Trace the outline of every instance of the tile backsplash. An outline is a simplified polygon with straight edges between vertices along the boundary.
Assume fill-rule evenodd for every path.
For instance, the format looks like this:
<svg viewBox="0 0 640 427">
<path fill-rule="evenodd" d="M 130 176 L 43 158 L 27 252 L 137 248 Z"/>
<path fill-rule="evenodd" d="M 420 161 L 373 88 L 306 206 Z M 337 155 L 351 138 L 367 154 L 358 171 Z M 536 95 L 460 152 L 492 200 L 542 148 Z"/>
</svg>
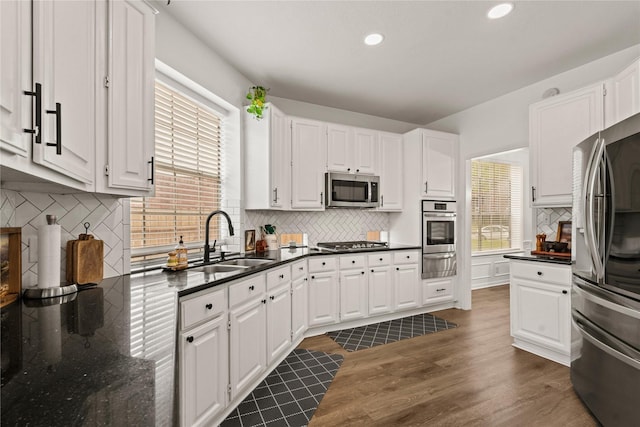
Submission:
<svg viewBox="0 0 640 427">
<path fill-rule="evenodd" d="M 129 214 L 128 203 L 116 197 L 88 193 L 63 195 L 12 191 L 3 189 L 0 195 L 0 224 L 4 227 L 22 227 L 22 288 L 37 286 L 37 229 L 46 223 L 45 215 L 55 214 L 62 230 L 61 243 L 61 281 L 64 281 L 66 260 L 66 241 L 78 239 L 78 235 L 85 232 L 84 223 L 90 222 L 89 233 L 104 242 L 104 277 L 112 277 L 128 273 L 129 269 L 130 244 L 129 235 Z"/>
<path fill-rule="evenodd" d="M 557 232 L 558 224 L 559 221 L 572 221 L 572 212 L 571 208 L 559 207 L 557 208 L 540 208 L 536 210 L 536 234 L 545 233 L 547 241 L 555 241 Z M 547 224 L 547 214 L 549 219 Z"/>
<path fill-rule="evenodd" d="M 355 209 L 330 209 L 330 210 L 315 212 L 245 211 L 244 229 L 255 229 L 258 237 L 260 226 L 267 224 L 275 225 L 278 233 L 308 233 L 309 245 L 313 246 L 322 241 L 336 241 L 365 240 L 367 230 L 389 230 L 389 215 L 386 213 Z"/>
</svg>

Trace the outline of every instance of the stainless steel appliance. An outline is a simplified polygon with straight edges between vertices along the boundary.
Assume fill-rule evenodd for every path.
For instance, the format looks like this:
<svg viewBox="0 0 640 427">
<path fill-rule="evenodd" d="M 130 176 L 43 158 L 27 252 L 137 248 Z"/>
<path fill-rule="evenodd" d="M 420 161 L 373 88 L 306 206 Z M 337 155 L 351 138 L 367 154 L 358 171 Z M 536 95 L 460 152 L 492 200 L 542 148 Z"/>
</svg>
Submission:
<svg viewBox="0 0 640 427">
<path fill-rule="evenodd" d="M 342 173 L 330 173 L 325 173 L 325 206 L 329 208 L 373 208 L 379 206 L 379 177 L 377 176 L 346 174 Z"/>
<path fill-rule="evenodd" d="M 456 202 L 450 201 L 438 201 L 422 200 L 422 215 L 423 219 L 422 228 L 422 250 L 423 254 L 422 271 L 422 278 L 432 278 L 452 276 L 456 275 Z"/>
<path fill-rule="evenodd" d="M 320 242 L 316 245 L 319 249 L 332 252 L 355 251 L 364 249 L 368 250 L 383 249 L 388 249 L 387 243 L 383 242 L 373 241 L 346 241 L 344 242 Z"/>
<path fill-rule="evenodd" d="M 589 138 L 577 146 L 573 152 L 574 193 L 573 198 L 573 242 L 575 261 L 573 268 L 572 306 L 571 379 L 578 395 L 603 426 L 637 426 L 640 418 L 640 115 L 636 115 Z"/>
</svg>

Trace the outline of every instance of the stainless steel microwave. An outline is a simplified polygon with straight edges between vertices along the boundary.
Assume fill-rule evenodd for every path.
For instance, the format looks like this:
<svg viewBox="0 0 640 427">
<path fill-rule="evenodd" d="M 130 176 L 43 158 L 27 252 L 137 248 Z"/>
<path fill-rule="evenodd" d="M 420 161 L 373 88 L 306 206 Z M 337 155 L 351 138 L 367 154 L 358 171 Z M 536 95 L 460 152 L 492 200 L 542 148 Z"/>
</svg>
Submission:
<svg viewBox="0 0 640 427">
<path fill-rule="evenodd" d="M 325 206 L 329 208 L 374 208 L 379 206 L 379 176 L 361 175 L 325 172 Z"/>
</svg>

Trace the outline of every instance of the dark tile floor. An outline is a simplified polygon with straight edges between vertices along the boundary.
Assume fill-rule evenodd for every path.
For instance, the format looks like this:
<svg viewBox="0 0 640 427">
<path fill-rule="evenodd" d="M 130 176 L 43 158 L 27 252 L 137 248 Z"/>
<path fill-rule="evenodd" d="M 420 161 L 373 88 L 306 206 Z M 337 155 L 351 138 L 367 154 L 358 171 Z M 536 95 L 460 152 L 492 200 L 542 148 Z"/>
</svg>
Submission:
<svg viewBox="0 0 640 427">
<path fill-rule="evenodd" d="M 364 326 L 360 327 L 331 332 L 326 334 L 348 351 L 355 351 L 393 342 L 457 327 L 455 323 L 450 322 L 427 313 Z"/>
<path fill-rule="evenodd" d="M 296 349 L 271 373 L 256 388 L 222 423 L 220 427 L 279 426 L 299 427 L 307 425 L 337 372 L 344 359 L 342 355 L 337 355 L 303 349 Z"/>
</svg>

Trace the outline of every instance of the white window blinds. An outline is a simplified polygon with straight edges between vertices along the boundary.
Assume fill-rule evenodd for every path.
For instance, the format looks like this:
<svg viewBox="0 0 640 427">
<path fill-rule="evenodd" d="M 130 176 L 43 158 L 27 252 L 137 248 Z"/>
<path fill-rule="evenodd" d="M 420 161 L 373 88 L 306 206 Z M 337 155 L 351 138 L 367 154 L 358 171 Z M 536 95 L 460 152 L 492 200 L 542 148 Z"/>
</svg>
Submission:
<svg viewBox="0 0 640 427">
<path fill-rule="evenodd" d="M 522 234 L 522 198 L 523 188 L 522 177 L 523 173 L 520 165 L 516 164 L 477 160 L 473 160 L 471 177 L 472 183 L 472 223 L 471 232 L 472 252 L 496 251 L 521 248 Z"/>
<path fill-rule="evenodd" d="M 159 82 L 155 84 L 155 197 L 131 198 L 131 237 L 132 261 L 140 261 L 155 254 L 164 256 L 168 250 L 174 248 L 181 235 L 188 246 L 202 246 L 204 239 L 204 223 L 209 212 L 220 209 L 222 156 L 222 120 L 214 111 Z M 218 237 L 218 225 L 215 220 L 211 225 L 211 239 Z"/>
</svg>

